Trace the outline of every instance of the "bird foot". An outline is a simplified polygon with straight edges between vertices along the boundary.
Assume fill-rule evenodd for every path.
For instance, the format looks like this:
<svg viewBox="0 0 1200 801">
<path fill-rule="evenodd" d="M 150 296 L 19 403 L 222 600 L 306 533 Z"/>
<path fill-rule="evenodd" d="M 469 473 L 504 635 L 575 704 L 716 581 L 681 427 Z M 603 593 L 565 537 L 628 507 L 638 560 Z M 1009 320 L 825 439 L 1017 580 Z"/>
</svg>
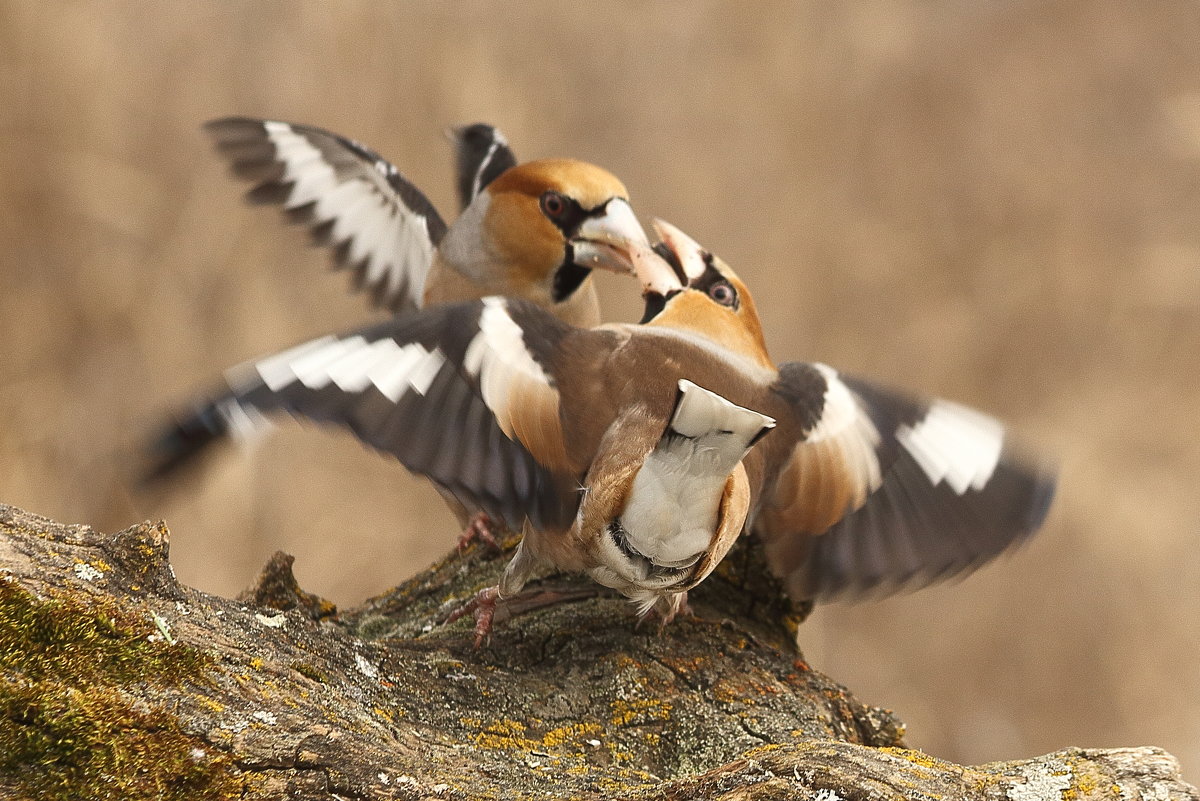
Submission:
<svg viewBox="0 0 1200 801">
<path fill-rule="evenodd" d="M 479 648 L 490 636 L 494 623 L 499 623 L 526 612 L 594 597 L 600 592 L 595 588 L 536 589 L 520 592 L 508 597 L 501 598 L 498 586 L 491 586 L 479 591 L 470 601 L 451 612 L 443 623 L 450 624 L 472 613 L 475 620 L 475 647 Z"/>
<path fill-rule="evenodd" d="M 500 599 L 499 586 L 490 586 L 479 591 L 470 601 L 456 609 L 446 618 L 445 623 L 450 624 L 469 614 L 473 614 L 475 622 L 474 632 L 475 636 L 474 647 L 478 648 L 490 637 L 497 605 Z"/>
<path fill-rule="evenodd" d="M 459 537 L 456 547 L 457 552 L 462 555 L 472 543 L 478 542 L 498 552 L 503 549 L 496 536 L 499 527 L 486 512 L 477 512 L 470 519 Z"/>
</svg>

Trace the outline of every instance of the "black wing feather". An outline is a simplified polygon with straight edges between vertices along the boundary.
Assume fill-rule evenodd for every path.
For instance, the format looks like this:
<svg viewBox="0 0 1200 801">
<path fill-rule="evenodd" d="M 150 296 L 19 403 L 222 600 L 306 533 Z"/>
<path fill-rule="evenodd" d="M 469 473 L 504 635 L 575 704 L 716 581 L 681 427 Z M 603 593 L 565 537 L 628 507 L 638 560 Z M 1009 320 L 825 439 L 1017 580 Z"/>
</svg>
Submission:
<svg viewBox="0 0 1200 801">
<path fill-rule="evenodd" d="M 799 562 L 781 566 L 791 594 L 798 599 L 853 599 L 917 588 L 969 572 L 1003 552 L 1025 541 L 1044 522 L 1056 485 L 1051 472 L 1020 457 L 1005 437 L 995 466 L 980 487 L 968 486 L 959 493 L 944 479 L 934 480 L 903 441 L 902 432 L 910 433 L 936 411 L 943 414 L 949 405 L 915 399 L 855 378 L 839 376 L 855 397 L 859 413 L 870 419 L 880 437 L 874 449 L 881 480 L 862 504 L 821 534 L 770 532 L 769 537 L 806 537 Z M 811 372 L 794 367 L 781 370 L 782 381 L 797 379 L 790 395 L 802 403 L 804 415 L 813 408 Z"/>
<path fill-rule="evenodd" d="M 517 164 L 517 160 L 506 139 L 496 127 L 481 122 L 453 129 L 452 133 L 456 156 L 456 183 L 461 209 L 465 209 L 483 189 L 502 173 Z"/>
<path fill-rule="evenodd" d="M 360 348 L 381 344 L 392 349 L 376 381 L 365 367 L 360 386 L 344 380 L 347 390 L 326 375 L 297 377 L 269 387 L 255 365 L 240 369 L 226 392 L 202 405 L 163 434 L 149 450 L 155 455 L 150 477 L 164 478 L 192 461 L 202 452 L 237 433 L 230 423 L 232 409 L 264 416 L 283 410 L 299 418 L 347 427 L 367 445 L 395 456 L 412 471 L 429 478 L 471 509 L 480 509 L 518 530 L 527 516 L 535 525 L 565 527 L 573 520 L 580 496 L 574 490 L 575 476 L 561 475 L 538 463 L 521 443 L 506 437 L 483 398 L 477 377 L 463 367 L 467 349 L 478 330 L 481 301 L 440 307 L 396 318 L 332 339 L 338 343 L 361 340 Z M 392 386 L 383 376 L 388 370 L 409 363 L 403 355 L 420 354 L 421 365 L 437 365 L 431 379 L 419 392 L 412 383 Z M 523 314 L 542 314 L 524 308 Z"/>
</svg>

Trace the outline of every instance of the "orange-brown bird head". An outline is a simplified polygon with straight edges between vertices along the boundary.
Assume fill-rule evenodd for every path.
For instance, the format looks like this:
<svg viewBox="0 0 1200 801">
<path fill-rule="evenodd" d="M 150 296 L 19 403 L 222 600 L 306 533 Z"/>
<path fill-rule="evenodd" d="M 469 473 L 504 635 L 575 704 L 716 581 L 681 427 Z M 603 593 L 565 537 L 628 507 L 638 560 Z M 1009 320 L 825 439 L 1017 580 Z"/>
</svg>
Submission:
<svg viewBox="0 0 1200 801">
<path fill-rule="evenodd" d="M 548 308 L 572 302 L 596 268 L 627 274 L 633 271 L 630 249 L 650 245 L 629 204 L 627 189 L 614 175 L 594 165 L 570 159 L 550 159 L 522 163 L 502 173 L 473 201 L 441 245 L 442 257 L 449 266 L 487 287 L 493 294 L 523 295 Z"/>
<path fill-rule="evenodd" d="M 669 223 L 656 219 L 652 224 L 662 241 L 651 249 L 640 248 L 635 251 L 635 269 L 642 283 L 646 306 L 642 324 L 669 327 L 691 331 L 774 370 L 774 365 L 768 354 L 760 322 L 752 296 L 743 282 L 726 263 Z"/>
</svg>

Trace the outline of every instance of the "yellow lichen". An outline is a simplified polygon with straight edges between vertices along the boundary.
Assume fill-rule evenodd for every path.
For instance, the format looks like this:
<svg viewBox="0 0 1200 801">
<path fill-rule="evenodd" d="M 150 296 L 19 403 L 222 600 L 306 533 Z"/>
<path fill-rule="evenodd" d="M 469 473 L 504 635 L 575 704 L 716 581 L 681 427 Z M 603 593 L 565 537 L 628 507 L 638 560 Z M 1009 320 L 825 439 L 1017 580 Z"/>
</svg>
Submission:
<svg viewBox="0 0 1200 801">
<path fill-rule="evenodd" d="M 483 731 L 475 735 L 475 744 L 482 748 L 508 750 L 535 750 L 539 744 L 525 737 L 526 725 L 519 721 L 505 719 L 494 721 L 486 726 Z"/>
<path fill-rule="evenodd" d="M 671 703 L 658 699 L 635 699 L 629 700 L 617 698 L 610 703 L 611 723 L 616 726 L 624 726 L 644 723 L 655 720 L 662 721 L 669 720 L 672 707 Z"/>
<path fill-rule="evenodd" d="M 569 740 L 577 740 L 600 733 L 602 730 L 598 723 L 574 723 L 568 725 L 552 729 L 542 736 L 542 746 L 549 748 L 559 747 Z"/>
<path fill-rule="evenodd" d="M 216 700 L 206 696 L 200 695 L 194 695 L 193 698 L 201 705 L 215 714 L 222 714 L 225 710 L 225 706 Z"/>
<path fill-rule="evenodd" d="M 765 744 L 754 748 L 748 751 L 744 755 L 745 758 L 752 758 L 771 752 L 782 749 L 784 747 L 780 744 L 775 744 Z"/>
<path fill-rule="evenodd" d="M 933 770 L 943 771 L 949 769 L 948 763 L 918 750 L 895 747 L 882 747 L 880 751 L 899 758 L 916 765 Z"/>
</svg>

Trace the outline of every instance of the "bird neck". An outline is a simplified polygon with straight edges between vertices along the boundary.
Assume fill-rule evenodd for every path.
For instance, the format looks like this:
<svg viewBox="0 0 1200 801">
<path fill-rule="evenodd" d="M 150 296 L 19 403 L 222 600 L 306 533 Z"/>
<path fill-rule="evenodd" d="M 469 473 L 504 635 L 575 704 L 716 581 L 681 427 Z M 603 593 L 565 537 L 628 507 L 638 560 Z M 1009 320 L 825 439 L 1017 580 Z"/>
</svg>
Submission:
<svg viewBox="0 0 1200 801">
<path fill-rule="evenodd" d="M 590 269 L 574 290 L 564 298 L 553 303 L 549 310 L 558 318 L 572 325 L 584 328 L 591 328 L 600 324 L 601 318 L 599 301 Z"/>
<path fill-rule="evenodd" d="M 772 371 L 776 369 L 767 351 L 761 334 L 748 329 L 737 321 L 713 315 L 706 316 L 684 313 L 665 313 L 653 319 L 646 325 L 666 330 L 672 329 L 698 336 L 712 343 L 723 350 L 736 354 L 760 366 Z"/>
<path fill-rule="evenodd" d="M 574 262 L 571 249 L 568 245 L 565 259 L 561 266 L 554 272 L 551 288 L 551 299 L 556 303 L 564 302 L 579 290 L 591 275 L 592 271 L 590 267 L 584 267 Z"/>
</svg>

